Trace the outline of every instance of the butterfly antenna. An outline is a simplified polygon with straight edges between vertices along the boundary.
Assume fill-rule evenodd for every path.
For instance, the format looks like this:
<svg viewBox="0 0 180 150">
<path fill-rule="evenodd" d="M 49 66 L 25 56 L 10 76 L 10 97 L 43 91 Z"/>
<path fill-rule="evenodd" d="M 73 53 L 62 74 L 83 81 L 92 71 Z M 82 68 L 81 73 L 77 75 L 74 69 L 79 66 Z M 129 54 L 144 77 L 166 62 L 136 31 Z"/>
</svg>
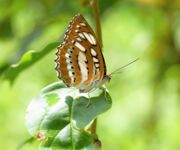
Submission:
<svg viewBox="0 0 180 150">
<path fill-rule="evenodd" d="M 125 65 L 117 69 L 110 74 L 111 75 L 115 74 L 122 73 L 120 70 L 126 67 L 139 60 L 139 58 L 136 59 Z"/>
</svg>

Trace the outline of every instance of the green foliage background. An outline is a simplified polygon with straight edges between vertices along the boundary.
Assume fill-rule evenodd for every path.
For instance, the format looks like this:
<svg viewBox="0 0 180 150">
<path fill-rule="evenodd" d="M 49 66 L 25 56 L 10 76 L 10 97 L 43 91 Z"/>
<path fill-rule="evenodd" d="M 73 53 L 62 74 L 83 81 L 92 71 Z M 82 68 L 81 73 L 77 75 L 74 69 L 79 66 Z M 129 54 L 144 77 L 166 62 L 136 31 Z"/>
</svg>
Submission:
<svg viewBox="0 0 180 150">
<path fill-rule="evenodd" d="M 139 61 L 123 70 L 123 73 L 113 76 L 111 81 L 107 86 L 113 100 L 113 105 L 111 109 L 99 117 L 98 124 L 98 134 L 102 142 L 104 150 L 180 150 L 180 48 L 180 2 L 177 0 L 151 0 L 117 1 L 119 0 L 108 1 L 101 0 L 100 5 L 103 39 L 103 51 L 107 66 L 108 74 L 117 68 L 139 57 Z M 60 43 L 70 20 L 77 13 L 82 13 L 93 28 L 94 22 L 90 6 L 82 7 L 81 1 L 49 0 L 42 1 L 8 0 L 0 0 L 0 89 L 0 149 L 5 150 L 14 150 L 25 138 L 29 136 L 25 126 L 25 118 L 26 108 L 33 97 L 37 95 L 42 88 L 50 83 L 58 81 L 54 67 L 54 62 L 57 42 Z M 23 150 L 33 150 L 38 148 L 38 142 L 26 145 Z M 18 66 L 17 62 L 21 59 L 25 61 L 25 66 L 21 66 L 18 72 L 12 69 Z M 9 66 L 12 64 L 16 64 L 12 67 Z M 22 55 L 26 53 L 26 57 Z M 34 52 L 36 57 L 33 56 Z"/>
</svg>

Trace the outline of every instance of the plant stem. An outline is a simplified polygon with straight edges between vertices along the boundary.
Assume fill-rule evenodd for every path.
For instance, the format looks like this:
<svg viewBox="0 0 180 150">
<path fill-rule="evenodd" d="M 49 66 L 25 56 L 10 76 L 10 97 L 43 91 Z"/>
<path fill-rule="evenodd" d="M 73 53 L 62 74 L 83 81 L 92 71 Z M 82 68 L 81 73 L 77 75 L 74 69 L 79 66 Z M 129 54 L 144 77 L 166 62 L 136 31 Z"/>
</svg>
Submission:
<svg viewBox="0 0 180 150">
<path fill-rule="evenodd" d="M 103 44 L 102 43 L 102 36 L 101 27 L 99 13 L 99 7 L 98 2 L 99 4 L 98 0 L 91 0 L 90 3 L 91 6 L 93 10 L 95 20 L 96 26 L 96 33 L 97 39 L 101 48 L 102 48 Z M 89 128 L 93 136 L 94 142 L 96 149 L 96 150 L 100 150 L 101 148 L 101 143 L 97 136 L 96 132 L 97 124 L 97 118 L 96 118 L 91 125 L 90 128 Z"/>
<path fill-rule="evenodd" d="M 96 133 L 97 121 L 97 117 L 92 123 L 90 127 L 90 130 L 95 139 L 97 139 Z"/>
<path fill-rule="evenodd" d="M 97 119 L 98 118 L 96 118 L 87 129 L 90 133 L 91 131 L 92 138 L 93 136 L 93 141 L 95 146 L 95 150 L 101 150 L 101 142 L 98 138 L 97 134 L 96 133 Z"/>
<path fill-rule="evenodd" d="M 90 3 L 90 4 L 92 7 L 93 11 L 96 24 L 96 35 L 101 48 L 102 48 L 103 44 L 102 43 L 102 36 L 101 27 L 99 13 L 99 7 L 98 2 L 99 4 L 98 0 L 91 0 Z"/>
</svg>

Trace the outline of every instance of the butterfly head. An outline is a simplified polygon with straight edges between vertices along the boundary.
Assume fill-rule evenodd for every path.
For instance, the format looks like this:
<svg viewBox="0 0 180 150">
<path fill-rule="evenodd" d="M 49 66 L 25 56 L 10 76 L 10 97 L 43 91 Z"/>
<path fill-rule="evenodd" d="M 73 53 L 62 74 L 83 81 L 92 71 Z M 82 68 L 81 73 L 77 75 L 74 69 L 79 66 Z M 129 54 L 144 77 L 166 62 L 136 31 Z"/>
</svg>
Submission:
<svg viewBox="0 0 180 150">
<path fill-rule="evenodd" d="M 109 82 L 110 82 L 111 78 L 111 75 L 105 75 L 103 79 L 106 83 L 106 81 Z"/>
</svg>

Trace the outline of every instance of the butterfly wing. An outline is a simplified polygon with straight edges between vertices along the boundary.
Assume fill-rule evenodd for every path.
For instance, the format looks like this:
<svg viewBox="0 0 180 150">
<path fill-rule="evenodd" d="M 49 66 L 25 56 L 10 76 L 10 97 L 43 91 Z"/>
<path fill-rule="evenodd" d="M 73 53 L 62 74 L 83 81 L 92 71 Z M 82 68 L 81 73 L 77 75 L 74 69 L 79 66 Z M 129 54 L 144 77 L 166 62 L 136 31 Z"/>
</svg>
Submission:
<svg viewBox="0 0 180 150">
<path fill-rule="evenodd" d="M 58 72 L 59 78 L 60 78 L 65 82 L 67 86 L 74 86 L 80 89 L 85 89 L 93 85 L 96 81 L 101 81 L 106 74 L 106 67 L 104 59 L 101 50 L 100 46 L 97 40 L 93 31 L 86 21 L 82 15 L 78 14 L 72 20 L 65 34 L 64 38 L 64 42 L 58 47 L 56 63 L 57 63 L 56 69 Z"/>
</svg>

